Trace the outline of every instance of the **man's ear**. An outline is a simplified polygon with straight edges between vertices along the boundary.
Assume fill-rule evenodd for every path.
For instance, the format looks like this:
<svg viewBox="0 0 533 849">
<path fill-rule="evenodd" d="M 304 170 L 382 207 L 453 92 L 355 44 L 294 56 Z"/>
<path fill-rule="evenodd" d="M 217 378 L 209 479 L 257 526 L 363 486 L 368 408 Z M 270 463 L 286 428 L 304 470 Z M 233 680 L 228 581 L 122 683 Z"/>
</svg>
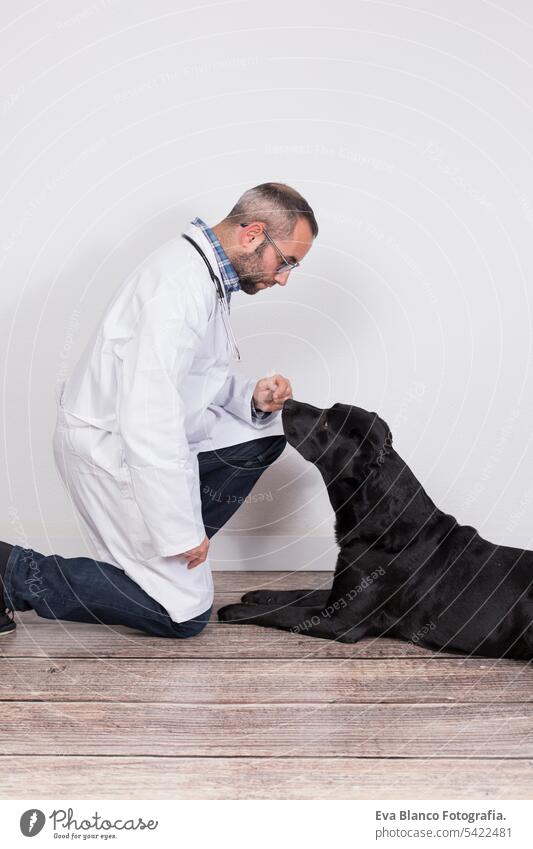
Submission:
<svg viewBox="0 0 533 849">
<path fill-rule="evenodd" d="M 240 247 L 249 252 L 255 251 L 257 244 L 262 241 L 262 234 L 265 227 L 264 223 L 259 221 L 254 221 L 248 224 L 241 224 L 238 231 L 238 241 Z"/>
</svg>

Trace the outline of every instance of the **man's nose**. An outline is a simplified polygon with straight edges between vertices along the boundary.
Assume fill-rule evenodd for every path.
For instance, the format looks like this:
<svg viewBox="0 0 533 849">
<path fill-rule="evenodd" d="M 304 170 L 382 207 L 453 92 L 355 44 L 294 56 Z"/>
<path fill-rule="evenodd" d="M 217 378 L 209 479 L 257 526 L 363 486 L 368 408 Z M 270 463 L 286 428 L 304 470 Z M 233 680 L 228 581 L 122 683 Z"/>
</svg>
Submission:
<svg viewBox="0 0 533 849">
<path fill-rule="evenodd" d="M 274 275 L 274 279 L 279 285 L 283 286 L 287 283 L 290 272 L 290 270 L 279 274 Z"/>
</svg>

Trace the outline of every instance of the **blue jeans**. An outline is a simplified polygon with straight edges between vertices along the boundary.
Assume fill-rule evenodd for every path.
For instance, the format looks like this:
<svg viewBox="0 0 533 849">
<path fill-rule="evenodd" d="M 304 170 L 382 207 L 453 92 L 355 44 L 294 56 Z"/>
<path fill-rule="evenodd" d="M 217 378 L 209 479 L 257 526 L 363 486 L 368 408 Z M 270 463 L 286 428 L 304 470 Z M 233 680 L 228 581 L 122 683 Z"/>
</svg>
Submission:
<svg viewBox="0 0 533 849">
<path fill-rule="evenodd" d="M 180 638 L 193 636 L 201 632 L 209 620 L 211 608 L 195 618 L 179 623 L 173 621 L 165 609 L 120 569 L 110 564 L 84 557 L 64 558 L 58 555 L 44 555 L 31 549 L 14 546 L 7 563 L 4 578 L 4 593 L 7 606 L 15 610 L 34 610 L 43 618 L 128 626 L 158 636 Z M 282 453 L 286 443 L 284 436 L 268 436 L 198 455 L 203 518 L 206 534 L 210 538 L 225 524 L 242 503 L 266 468 Z"/>
</svg>

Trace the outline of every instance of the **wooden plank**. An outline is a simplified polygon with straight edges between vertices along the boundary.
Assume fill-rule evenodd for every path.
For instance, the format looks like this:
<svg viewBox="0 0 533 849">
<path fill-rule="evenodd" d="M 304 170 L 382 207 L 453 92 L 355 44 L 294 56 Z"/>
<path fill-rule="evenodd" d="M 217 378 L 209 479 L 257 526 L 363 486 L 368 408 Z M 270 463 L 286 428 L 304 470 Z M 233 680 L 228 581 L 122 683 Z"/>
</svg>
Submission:
<svg viewBox="0 0 533 849">
<path fill-rule="evenodd" d="M 3 753 L 7 755 L 134 755 L 234 757 L 410 757 L 437 758 L 464 757 L 533 757 L 533 704 L 476 705 L 253 705 L 192 705 L 61 702 L 6 702 L 2 704 Z"/>
<path fill-rule="evenodd" d="M 435 652 L 403 641 L 372 638 L 353 645 L 294 634 L 257 626 L 229 625 L 218 622 L 217 612 L 220 607 L 239 601 L 245 590 L 215 595 L 210 624 L 201 634 L 192 639 L 155 638 L 124 626 L 112 626 L 47 619 L 38 616 L 33 610 L 16 613 L 17 631 L 0 640 L 0 657 L 41 656 L 59 657 L 82 656 L 116 657 L 120 656 L 143 657 L 163 657 L 174 656 L 185 657 L 228 658 L 277 657 L 283 658 L 328 657 L 461 657 L 451 652 Z"/>
<path fill-rule="evenodd" d="M 220 571 L 212 573 L 216 592 L 221 593 L 229 592 L 242 594 L 255 589 L 270 589 L 274 590 L 297 589 L 327 589 L 332 586 L 334 571 L 311 572 L 307 571 L 259 571 L 255 572 L 249 571 Z"/>
<path fill-rule="evenodd" d="M 112 658 L 126 657 L 151 658 L 226 658 L 230 659 L 265 658 L 291 659 L 296 658 L 407 658 L 411 657 L 462 658 L 451 653 L 436 652 L 405 642 L 387 639 L 368 639 L 352 645 L 259 627 L 222 624 L 215 621 L 196 637 L 188 639 L 157 638 L 123 626 L 110 626 L 54 620 L 39 619 L 39 621 L 19 622 L 16 632 L 0 638 L 0 657 L 89 657 Z"/>
<path fill-rule="evenodd" d="M 5 799 L 86 799 L 396 799 L 531 799 L 533 792 L 533 760 L 418 759 L 294 758 L 278 759 L 246 758 L 90 757 L 0 756 L 0 796 Z"/>
<path fill-rule="evenodd" d="M 511 661 L 407 659 L 400 663 L 396 660 L 301 660 L 186 660 L 174 658 L 145 660 L 133 659 L 59 659 L 26 659 L 0 661 L 0 699 L 8 701 L 42 700 L 47 701 L 162 702 L 190 704 L 261 703 L 277 704 L 334 702 L 343 704 L 460 702 L 469 703 L 533 702 L 533 669 Z"/>
</svg>

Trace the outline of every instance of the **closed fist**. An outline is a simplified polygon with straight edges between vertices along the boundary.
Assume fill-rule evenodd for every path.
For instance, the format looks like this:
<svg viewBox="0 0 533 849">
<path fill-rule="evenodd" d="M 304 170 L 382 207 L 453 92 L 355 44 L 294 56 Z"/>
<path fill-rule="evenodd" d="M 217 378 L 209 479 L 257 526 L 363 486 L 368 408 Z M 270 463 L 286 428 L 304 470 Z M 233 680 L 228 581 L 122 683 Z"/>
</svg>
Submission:
<svg viewBox="0 0 533 849">
<path fill-rule="evenodd" d="M 279 374 L 277 374 L 260 379 L 257 383 L 253 395 L 253 399 L 256 409 L 266 412 L 275 412 L 281 410 L 285 401 L 293 397 L 291 383 L 287 378 Z"/>
</svg>

